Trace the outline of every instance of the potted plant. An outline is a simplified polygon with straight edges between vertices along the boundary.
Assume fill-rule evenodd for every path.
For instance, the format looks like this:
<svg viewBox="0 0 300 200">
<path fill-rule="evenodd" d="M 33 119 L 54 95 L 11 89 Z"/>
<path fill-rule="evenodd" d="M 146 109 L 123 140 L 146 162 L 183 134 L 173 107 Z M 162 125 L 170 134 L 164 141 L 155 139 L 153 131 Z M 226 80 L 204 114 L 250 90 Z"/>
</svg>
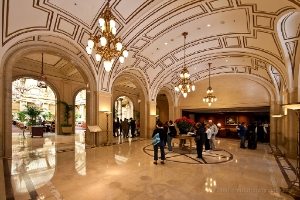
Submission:
<svg viewBox="0 0 300 200">
<path fill-rule="evenodd" d="M 33 126 L 39 125 L 38 121 L 37 123 L 37 118 L 43 111 L 43 110 L 36 106 L 25 105 L 25 110 L 23 110 L 23 114 L 24 112 L 29 118 L 27 122 L 27 125 L 29 129 L 33 136 L 35 134 L 33 130 L 32 129 Z"/>
<path fill-rule="evenodd" d="M 27 123 L 28 127 L 29 126 L 40 125 L 38 124 L 40 123 L 36 122 L 37 118 L 43 111 L 43 110 L 36 106 L 33 106 L 27 105 L 26 104 L 25 109 L 23 112 L 27 115 L 28 115 L 29 119 Z"/>
<path fill-rule="evenodd" d="M 57 104 L 63 104 L 65 107 L 64 112 L 63 116 L 64 114 L 64 123 L 60 124 L 62 128 L 62 132 L 65 133 L 72 133 L 72 126 L 74 125 L 70 124 L 69 125 L 69 120 L 71 117 L 71 111 L 73 111 L 75 109 L 76 105 L 70 105 L 64 101 L 58 101 Z"/>
<path fill-rule="evenodd" d="M 180 132 L 180 134 L 186 134 L 195 124 L 195 122 L 191 119 L 189 119 L 185 117 L 177 119 L 176 119 L 174 123 L 175 123 L 178 128 Z"/>
</svg>

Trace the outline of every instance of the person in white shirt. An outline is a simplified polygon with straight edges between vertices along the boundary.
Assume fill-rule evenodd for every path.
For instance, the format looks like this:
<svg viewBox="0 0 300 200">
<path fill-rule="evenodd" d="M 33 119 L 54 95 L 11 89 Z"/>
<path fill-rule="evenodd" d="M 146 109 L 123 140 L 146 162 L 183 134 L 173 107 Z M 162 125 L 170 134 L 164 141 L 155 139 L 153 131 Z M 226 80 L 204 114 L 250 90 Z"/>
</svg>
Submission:
<svg viewBox="0 0 300 200">
<path fill-rule="evenodd" d="M 210 130 L 211 128 L 211 132 L 212 136 L 211 134 L 210 145 L 211 149 L 214 150 L 216 149 L 216 134 L 218 133 L 218 129 L 216 125 L 211 121 L 213 120 L 210 120 L 208 121 L 211 127 Z"/>
<path fill-rule="evenodd" d="M 205 133 L 206 137 L 205 146 L 205 150 L 206 152 L 210 152 L 210 141 L 212 133 L 210 124 L 208 122 L 205 127 L 206 129 Z"/>
</svg>

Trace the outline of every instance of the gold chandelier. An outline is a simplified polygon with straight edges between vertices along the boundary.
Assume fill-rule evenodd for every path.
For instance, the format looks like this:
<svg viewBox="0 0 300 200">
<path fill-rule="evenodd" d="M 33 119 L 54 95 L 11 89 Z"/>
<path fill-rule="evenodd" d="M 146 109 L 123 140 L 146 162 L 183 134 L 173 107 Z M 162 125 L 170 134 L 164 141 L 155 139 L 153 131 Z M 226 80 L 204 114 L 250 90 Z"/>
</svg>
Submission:
<svg viewBox="0 0 300 200">
<path fill-rule="evenodd" d="M 210 85 L 210 69 L 211 63 L 207 63 L 209 64 L 209 86 L 207 90 L 207 96 L 203 98 L 203 102 L 209 103 L 208 104 L 210 107 L 211 105 L 211 103 L 217 101 L 217 98 L 214 96 L 213 96 L 212 92 L 213 94 L 213 90 L 211 86 Z"/>
<path fill-rule="evenodd" d="M 41 74 L 38 76 L 37 87 L 42 88 L 47 88 L 47 87 L 46 83 L 47 79 L 43 73 L 43 52 L 42 54 L 42 65 Z"/>
<path fill-rule="evenodd" d="M 183 69 L 180 74 L 181 81 L 175 86 L 175 91 L 179 92 L 180 90 L 183 95 L 185 99 L 187 97 L 187 93 L 191 91 L 195 91 L 195 86 L 190 80 L 190 75 L 185 63 L 185 59 L 186 51 L 185 53 L 186 47 L 186 37 L 188 34 L 188 32 L 183 32 L 182 34 L 184 37 L 184 65 Z"/>
<path fill-rule="evenodd" d="M 101 13 L 101 17 L 99 18 L 99 22 L 101 29 L 101 34 L 97 35 L 90 34 L 90 38 L 88 40 L 88 45 L 86 48 L 87 54 L 91 55 L 94 49 L 96 62 L 100 62 L 101 58 L 105 59 L 104 60 L 104 67 L 107 72 L 110 72 L 115 57 L 119 57 L 120 64 L 128 57 L 128 52 L 125 47 L 124 48 L 122 44 L 120 38 L 115 37 L 116 31 L 116 26 L 115 18 L 112 13 L 109 6 L 109 0 L 108 1 L 103 13 Z"/>
</svg>

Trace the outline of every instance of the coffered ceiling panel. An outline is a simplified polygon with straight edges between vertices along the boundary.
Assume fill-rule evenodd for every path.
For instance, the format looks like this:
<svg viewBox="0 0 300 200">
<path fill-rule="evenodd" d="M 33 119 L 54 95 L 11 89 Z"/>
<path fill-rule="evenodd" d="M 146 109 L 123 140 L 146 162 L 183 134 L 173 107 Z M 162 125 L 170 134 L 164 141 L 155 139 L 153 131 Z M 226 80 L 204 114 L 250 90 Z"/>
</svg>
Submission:
<svg viewBox="0 0 300 200">
<path fill-rule="evenodd" d="M 276 36 L 271 32 L 257 31 L 255 35 L 255 37 L 249 38 L 251 37 L 246 38 L 246 42 L 245 46 L 249 48 L 257 49 L 267 53 L 269 53 L 273 55 L 279 59 L 279 60 L 283 59 L 283 57 L 279 49 L 278 48 L 278 41 L 276 40 Z"/>
<path fill-rule="evenodd" d="M 273 13 L 277 13 L 281 11 L 282 9 L 292 5 L 292 4 L 287 1 L 276 1 L 276 4 L 274 0 L 237 0 L 237 3 L 238 1 L 240 5 L 251 5 L 255 6 L 255 11 L 264 13 L 268 13 L 272 14 Z"/>
<path fill-rule="evenodd" d="M 300 13 L 293 12 L 285 18 L 283 25 L 285 35 L 285 39 L 289 39 L 299 37 L 300 33 Z"/>
<path fill-rule="evenodd" d="M 44 11 L 37 9 L 32 6 L 32 0 L 23 0 L 21 1 L 8 1 L 7 4 L 7 15 L 7 34 L 9 35 L 20 30 L 34 27 L 37 28 L 41 28 L 46 26 L 47 21 L 48 17 L 48 13 L 45 13 Z M 21 8 L 27 12 L 20 12 L 20 8 Z M 19 20 L 9 20 L 13 18 L 17 18 Z M 35 20 L 38 16 L 39 20 Z"/>
<path fill-rule="evenodd" d="M 46 0 L 46 3 L 50 6 L 58 10 L 66 13 L 78 20 L 84 22 L 82 23 L 91 24 L 95 20 L 95 16 L 97 16 L 100 11 L 100 10 L 105 2 L 105 0 L 83 0 L 85 1 L 71 0 L 66 1 L 58 0 Z"/>
<path fill-rule="evenodd" d="M 49 35 L 40 35 L 39 37 L 38 35 L 38 40 L 43 42 L 45 43 L 49 43 L 57 45 L 74 53 L 74 54 L 78 54 L 80 53 L 80 49 L 77 48 L 74 43 L 72 43 L 69 41 L 61 37 Z"/>
</svg>

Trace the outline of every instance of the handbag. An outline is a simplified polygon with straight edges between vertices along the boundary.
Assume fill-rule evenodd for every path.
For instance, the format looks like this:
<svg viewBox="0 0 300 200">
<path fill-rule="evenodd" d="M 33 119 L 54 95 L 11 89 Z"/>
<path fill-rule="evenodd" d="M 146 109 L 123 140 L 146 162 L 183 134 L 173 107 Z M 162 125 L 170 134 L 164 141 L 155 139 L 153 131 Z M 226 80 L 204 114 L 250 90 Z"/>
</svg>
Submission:
<svg viewBox="0 0 300 200">
<path fill-rule="evenodd" d="M 152 145 L 155 145 L 159 143 L 160 142 L 160 138 L 159 133 L 157 133 L 153 136 L 152 141 Z"/>
<path fill-rule="evenodd" d="M 200 140 L 200 136 L 196 136 L 195 139 L 195 141 L 199 141 Z"/>
</svg>

